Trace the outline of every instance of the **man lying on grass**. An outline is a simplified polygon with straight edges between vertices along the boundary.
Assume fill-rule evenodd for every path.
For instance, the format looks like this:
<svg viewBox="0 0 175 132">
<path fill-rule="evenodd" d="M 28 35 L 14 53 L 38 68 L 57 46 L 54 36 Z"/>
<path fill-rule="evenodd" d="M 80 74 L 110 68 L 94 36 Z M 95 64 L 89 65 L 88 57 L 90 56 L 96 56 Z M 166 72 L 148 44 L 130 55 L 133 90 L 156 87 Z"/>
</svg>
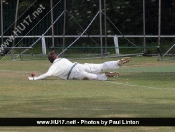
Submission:
<svg viewBox="0 0 175 132">
<path fill-rule="evenodd" d="M 99 64 L 92 64 L 88 63 L 82 64 L 76 62 L 74 63 L 65 58 L 59 58 L 55 52 L 50 52 L 48 55 L 48 59 L 52 64 L 49 69 L 46 73 L 37 77 L 28 77 L 29 80 L 37 80 L 44 79 L 51 76 L 56 76 L 62 79 L 69 80 L 74 80 L 72 79 L 79 80 L 103 80 L 103 81 L 108 79 L 108 77 L 118 77 L 119 73 L 117 72 L 103 72 L 106 70 L 111 69 L 115 69 L 120 68 L 123 64 L 128 62 L 130 61 L 130 57 L 126 57 L 120 60 L 114 61 L 109 61 Z"/>
</svg>

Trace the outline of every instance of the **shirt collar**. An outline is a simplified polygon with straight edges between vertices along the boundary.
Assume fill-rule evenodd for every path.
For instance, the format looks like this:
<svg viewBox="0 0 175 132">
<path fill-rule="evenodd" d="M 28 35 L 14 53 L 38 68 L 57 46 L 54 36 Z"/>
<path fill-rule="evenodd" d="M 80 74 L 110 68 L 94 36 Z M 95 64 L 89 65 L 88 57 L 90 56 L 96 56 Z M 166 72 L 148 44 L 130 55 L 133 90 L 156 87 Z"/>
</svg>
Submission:
<svg viewBox="0 0 175 132">
<path fill-rule="evenodd" d="M 56 62 L 61 60 L 63 58 L 58 58 L 54 60 L 53 63 L 57 63 Z"/>
</svg>

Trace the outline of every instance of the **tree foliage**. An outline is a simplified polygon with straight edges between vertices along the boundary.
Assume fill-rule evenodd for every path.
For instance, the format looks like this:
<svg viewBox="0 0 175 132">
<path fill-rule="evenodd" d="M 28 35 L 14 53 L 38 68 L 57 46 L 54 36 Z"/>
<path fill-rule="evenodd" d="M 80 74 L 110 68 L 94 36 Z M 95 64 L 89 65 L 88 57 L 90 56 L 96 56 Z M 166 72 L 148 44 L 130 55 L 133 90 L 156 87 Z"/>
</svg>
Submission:
<svg viewBox="0 0 175 132">
<path fill-rule="evenodd" d="M 107 23 L 107 28 L 108 34 L 119 34 L 118 30 L 111 24 L 111 22 L 120 30 L 123 34 L 129 34 L 133 35 L 138 34 L 143 34 L 143 1 L 141 0 L 106 0 L 106 13 L 107 17 L 112 21 L 110 22 L 108 20 Z M 71 3 L 71 5 L 67 7 L 67 9 L 70 14 L 68 18 L 68 24 L 69 22 L 68 28 L 70 28 L 78 34 L 78 33 L 82 32 L 82 28 L 78 28 L 77 22 L 84 30 L 92 20 L 97 12 L 99 11 L 99 0 L 67 0 L 67 3 Z M 161 34 L 174 34 L 175 24 L 175 0 L 162 0 L 161 15 Z M 145 11 L 146 17 L 145 15 L 146 29 L 146 34 L 152 34 L 157 35 L 158 33 L 158 8 L 159 0 L 145 0 Z M 99 17 L 96 17 L 94 21 L 90 27 L 89 26 L 88 33 L 91 34 L 99 34 Z M 19 0 L 20 2 L 19 7 L 19 11 L 22 12 L 32 4 L 35 0 L 31 1 L 32 0 Z M 49 9 L 50 9 L 50 0 L 45 1 L 41 0 L 37 0 L 35 4 L 33 5 L 29 11 L 30 12 L 31 10 L 31 12 L 36 9 L 39 3 L 42 4 Z M 102 5 L 103 13 L 104 11 L 104 0 L 101 0 Z M 16 2 L 16 0 L 7 0 L 10 2 Z M 53 0 L 54 3 L 58 2 L 57 0 Z M 104 31 L 104 21 L 103 22 L 103 33 Z M 103 14 L 102 21 L 105 18 Z"/>
<path fill-rule="evenodd" d="M 139 0 L 109 0 L 111 1 L 106 1 L 107 15 L 110 19 L 123 34 L 143 34 L 143 1 Z M 87 0 L 72 0 L 72 10 L 70 11 L 74 17 L 79 23 L 85 27 L 90 21 L 99 8 L 99 1 Z M 162 34 L 172 34 L 175 32 L 171 29 L 175 28 L 175 0 L 165 0 L 167 1 L 162 1 L 161 14 L 161 19 L 162 27 L 161 25 L 162 30 Z M 158 7 L 159 1 L 157 0 L 145 0 L 145 11 L 146 17 L 145 15 L 146 29 L 146 34 L 158 34 L 158 11 L 159 5 Z M 116 29 L 108 21 L 108 33 L 118 33 Z M 97 28 L 99 24 L 98 20 L 97 20 L 93 27 L 94 28 L 90 31 L 97 32 Z M 101 0 L 102 2 L 103 5 L 103 0 Z M 102 5 L 103 10 L 104 6 Z"/>
</svg>

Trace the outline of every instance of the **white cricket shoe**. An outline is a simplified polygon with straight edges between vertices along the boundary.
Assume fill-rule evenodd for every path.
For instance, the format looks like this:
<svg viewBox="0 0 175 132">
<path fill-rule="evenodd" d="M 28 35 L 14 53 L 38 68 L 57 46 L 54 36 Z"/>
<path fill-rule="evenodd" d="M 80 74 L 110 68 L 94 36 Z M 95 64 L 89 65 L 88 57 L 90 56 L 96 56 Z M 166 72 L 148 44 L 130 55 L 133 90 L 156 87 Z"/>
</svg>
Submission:
<svg viewBox="0 0 175 132">
<path fill-rule="evenodd" d="M 119 75 L 119 73 L 117 72 L 105 72 L 105 75 L 108 77 L 118 77 Z"/>
<path fill-rule="evenodd" d="M 122 58 L 118 63 L 119 66 L 121 66 L 126 63 L 127 63 L 131 60 L 130 57 L 124 57 L 126 58 Z"/>
</svg>

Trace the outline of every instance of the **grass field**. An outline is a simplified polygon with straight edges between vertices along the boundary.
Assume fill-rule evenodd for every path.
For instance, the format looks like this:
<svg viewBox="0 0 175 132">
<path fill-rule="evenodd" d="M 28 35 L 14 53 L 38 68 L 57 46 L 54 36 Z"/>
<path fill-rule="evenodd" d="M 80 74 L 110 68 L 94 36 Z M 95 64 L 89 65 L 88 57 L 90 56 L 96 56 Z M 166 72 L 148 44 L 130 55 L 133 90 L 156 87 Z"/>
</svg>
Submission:
<svg viewBox="0 0 175 132">
<path fill-rule="evenodd" d="M 131 57 L 131 62 L 128 63 L 121 68 L 117 70 L 121 75 L 117 78 L 111 78 L 107 81 L 71 80 L 63 80 L 53 77 L 44 80 L 34 81 L 28 81 L 27 78 L 33 71 L 36 75 L 36 76 L 46 72 L 50 64 L 47 60 L 13 61 L 2 60 L 0 63 L 0 113 L 0 117 L 175 117 L 175 72 L 175 60 L 163 61 L 157 61 L 157 57 L 141 57 Z M 95 131 L 103 132 L 110 131 L 112 132 L 117 131 L 128 132 L 132 131 L 134 132 L 147 131 L 152 132 L 156 131 L 161 132 L 167 131 L 171 132 L 175 131 L 175 127 L 0 127 L 0 131 L 6 132 L 29 131 L 29 132 L 40 131 L 46 132 L 51 131 L 58 131 L 62 132 L 71 131 Z M 103 59 L 79 60 L 71 60 L 82 63 L 86 62 L 91 63 L 99 63 L 101 62 L 121 59 L 119 58 L 107 58 Z"/>
</svg>

